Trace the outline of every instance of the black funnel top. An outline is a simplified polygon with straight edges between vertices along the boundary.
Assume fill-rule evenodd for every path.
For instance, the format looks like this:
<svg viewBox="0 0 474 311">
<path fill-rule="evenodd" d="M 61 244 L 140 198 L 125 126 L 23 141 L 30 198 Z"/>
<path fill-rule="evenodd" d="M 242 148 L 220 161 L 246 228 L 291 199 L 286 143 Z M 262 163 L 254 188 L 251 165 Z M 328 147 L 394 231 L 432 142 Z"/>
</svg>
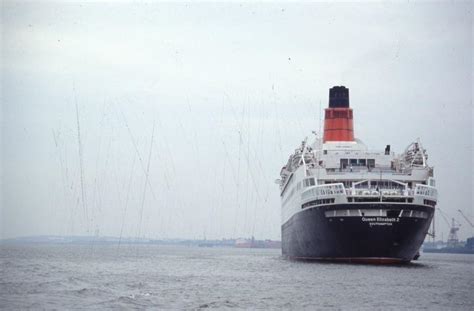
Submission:
<svg viewBox="0 0 474 311">
<path fill-rule="evenodd" d="M 329 91 L 329 108 L 349 108 L 349 89 L 343 86 L 333 86 Z"/>
</svg>

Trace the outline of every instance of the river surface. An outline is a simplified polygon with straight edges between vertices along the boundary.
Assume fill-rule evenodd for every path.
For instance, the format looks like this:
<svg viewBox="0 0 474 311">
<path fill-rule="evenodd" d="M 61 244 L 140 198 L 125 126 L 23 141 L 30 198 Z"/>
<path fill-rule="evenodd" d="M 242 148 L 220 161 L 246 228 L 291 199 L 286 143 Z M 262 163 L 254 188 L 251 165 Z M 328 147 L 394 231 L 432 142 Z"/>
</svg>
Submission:
<svg viewBox="0 0 474 311">
<path fill-rule="evenodd" d="M 419 261 L 405 266 L 386 266 L 288 261 L 282 258 L 279 250 L 256 249 L 209 248 L 170 246 L 142 245 L 103 246 L 99 245 L 44 245 L 0 245 L 0 308 L 5 309 L 198 309 L 214 308 L 315 310 L 313 309 L 413 309 L 474 310 L 474 255 L 440 254 L 423 254 Z"/>
</svg>

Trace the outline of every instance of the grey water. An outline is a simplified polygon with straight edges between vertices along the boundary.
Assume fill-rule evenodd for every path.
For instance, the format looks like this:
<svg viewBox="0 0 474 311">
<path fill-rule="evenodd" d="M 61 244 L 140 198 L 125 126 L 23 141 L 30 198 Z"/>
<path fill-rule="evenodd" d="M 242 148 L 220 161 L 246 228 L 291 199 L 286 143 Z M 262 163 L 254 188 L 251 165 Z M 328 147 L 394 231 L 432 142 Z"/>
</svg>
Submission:
<svg viewBox="0 0 474 311">
<path fill-rule="evenodd" d="M 177 246 L 139 245 L 43 245 L 0 245 L 0 308 L 5 309 L 203 309 L 207 308 L 270 309 L 441 309 L 474 310 L 474 256 L 457 254 L 422 254 L 419 261 L 403 266 L 388 266 L 290 261 L 282 258 L 279 250 L 264 249 L 205 248 Z"/>
</svg>

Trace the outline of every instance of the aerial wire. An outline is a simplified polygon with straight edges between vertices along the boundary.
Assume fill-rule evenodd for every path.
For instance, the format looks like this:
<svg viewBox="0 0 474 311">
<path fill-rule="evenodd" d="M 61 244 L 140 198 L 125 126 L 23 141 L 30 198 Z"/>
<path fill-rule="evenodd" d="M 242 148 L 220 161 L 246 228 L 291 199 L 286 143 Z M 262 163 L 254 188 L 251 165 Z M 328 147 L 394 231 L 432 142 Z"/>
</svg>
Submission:
<svg viewBox="0 0 474 311">
<path fill-rule="evenodd" d="M 136 159 L 136 154 L 133 158 L 131 170 L 127 188 L 126 198 L 125 200 L 124 209 L 122 217 L 122 222 L 120 232 L 119 240 L 118 244 L 118 248 L 120 248 L 121 243 L 123 234 L 124 225 L 127 212 L 127 209 L 130 195 L 130 191 L 133 178 L 133 175 L 135 167 Z"/>
<path fill-rule="evenodd" d="M 73 84 L 74 98 L 76 113 L 77 134 L 78 152 L 79 156 L 80 174 L 81 194 L 83 211 L 86 221 L 87 224 L 88 224 L 88 215 L 87 211 L 86 192 L 84 188 L 84 178 L 83 155 L 83 151 L 81 139 L 81 133 L 80 124 L 79 111 L 75 87 L 75 83 Z M 89 231 L 89 225 L 88 225 L 87 226 L 87 231 Z"/>
<path fill-rule="evenodd" d="M 142 158 L 138 149 L 137 144 L 129 126 L 126 118 L 122 110 L 118 104 L 117 105 L 117 106 L 122 116 L 123 120 L 124 123 L 126 127 L 132 143 L 142 168 L 143 173 L 146 175 L 146 169 Z M 154 200 L 157 201 L 155 194 L 155 193 L 151 184 L 148 179 L 148 185 L 150 189 L 150 191 Z"/>
<path fill-rule="evenodd" d="M 146 171 L 145 178 L 145 183 L 141 201 L 141 205 L 139 223 L 139 227 L 138 236 L 140 239 L 140 237 L 142 222 L 146 193 L 147 185 L 149 182 L 149 174 L 151 158 L 153 145 L 154 138 L 155 122 L 153 122 L 152 132 L 148 158 Z"/>
</svg>

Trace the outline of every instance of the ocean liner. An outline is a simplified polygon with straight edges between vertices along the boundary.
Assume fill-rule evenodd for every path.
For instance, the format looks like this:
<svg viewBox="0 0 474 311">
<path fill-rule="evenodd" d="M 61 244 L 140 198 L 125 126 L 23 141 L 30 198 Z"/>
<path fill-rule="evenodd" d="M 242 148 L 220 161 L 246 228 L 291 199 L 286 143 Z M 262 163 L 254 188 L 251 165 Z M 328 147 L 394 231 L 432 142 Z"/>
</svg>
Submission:
<svg viewBox="0 0 474 311">
<path fill-rule="evenodd" d="M 335 86 L 329 90 L 329 107 L 325 110 L 324 131 L 322 137 L 317 136 L 312 144 L 305 139 L 290 157 L 287 163 L 280 171 L 281 179 L 277 180 L 280 186 L 282 221 L 282 254 L 291 259 L 324 260 L 376 263 L 408 263 L 416 257 L 428 231 L 433 218 L 437 197 L 432 167 L 427 164 L 428 156 L 419 139 L 408 145 L 404 152 L 398 155 L 394 153 L 388 144 L 382 151 L 370 151 L 361 140 L 354 138 L 353 123 L 353 111 L 349 105 L 349 89 L 343 86 Z"/>
</svg>

